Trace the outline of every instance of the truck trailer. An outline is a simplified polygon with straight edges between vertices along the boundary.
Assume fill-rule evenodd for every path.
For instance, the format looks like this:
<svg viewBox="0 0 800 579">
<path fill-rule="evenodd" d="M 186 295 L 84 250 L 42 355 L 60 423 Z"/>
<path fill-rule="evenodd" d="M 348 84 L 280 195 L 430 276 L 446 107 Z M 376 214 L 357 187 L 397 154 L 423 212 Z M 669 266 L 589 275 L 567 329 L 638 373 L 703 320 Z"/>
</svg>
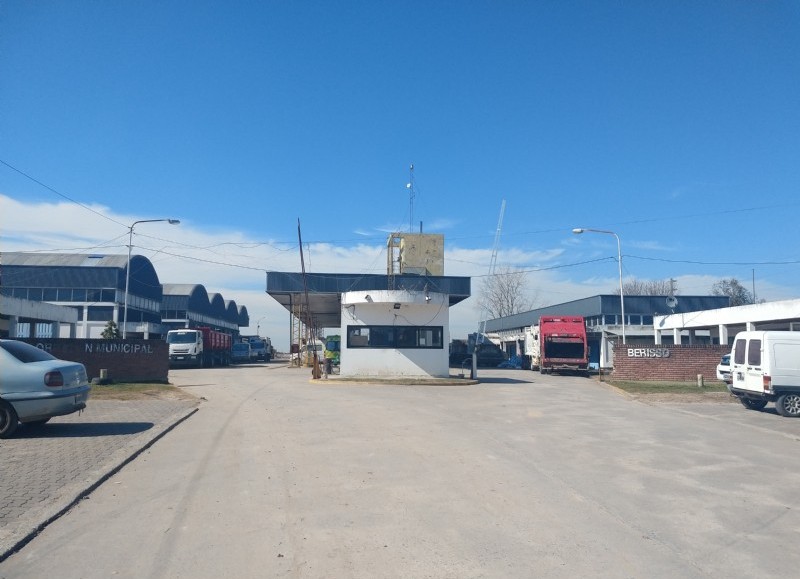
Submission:
<svg viewBox="0 0 800 579">
<path fill-rule="evenodd" d="M 580 316 L 541 316 L 538 325 L 526 328 L 525 353 L 528 362 L 532 370 L 538 370 L 543 374 L 558 372 L 569 372 L 580 373 L 588 375 L 589 361 L 589 352 L 585 322 L 584 318 Z"/>
<path fill-rule="evenodd" d="M 228 366 L 230 364 L 232 343 L 231 335 L 208 327 L 199 327 L 190 329 L 178 329 L 168 331 L 166 338 L 169 348 L 169 357 L 170 365 L 193 365 L 199 367 Z"/>
</svg>

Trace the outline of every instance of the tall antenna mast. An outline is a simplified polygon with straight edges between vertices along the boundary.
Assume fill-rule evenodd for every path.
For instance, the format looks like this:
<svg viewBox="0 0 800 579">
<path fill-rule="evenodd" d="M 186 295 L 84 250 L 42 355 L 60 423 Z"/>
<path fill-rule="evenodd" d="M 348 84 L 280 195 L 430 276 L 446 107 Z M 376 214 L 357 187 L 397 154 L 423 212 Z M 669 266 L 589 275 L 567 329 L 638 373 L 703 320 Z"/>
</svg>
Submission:
<svg viewBox="0 0 800 579">
<path fill-rule="evenodd" d="M 498 250 L 499 246 L 506 201 L 502 200 L 499 219 L 498 221 L 488 273 L 489 277 L 495 275 Z M 487 312 L 486 303 L 484 305 L 479 323 L 479 332 L 476 340 L 476 344 L 481 343 L 483 334 L 485 333 L 486 319 Z"/>
<path fill-rule="evenodd" d="M 414 228 L 414 204 L 415 192 L 414 169 L 414 165 L 411 163 L 409 171 L 409 183 L 406 185 L 409 190 L 410 216 L 410 225 L 409 232 L 413 234 Z"/>
</svg>

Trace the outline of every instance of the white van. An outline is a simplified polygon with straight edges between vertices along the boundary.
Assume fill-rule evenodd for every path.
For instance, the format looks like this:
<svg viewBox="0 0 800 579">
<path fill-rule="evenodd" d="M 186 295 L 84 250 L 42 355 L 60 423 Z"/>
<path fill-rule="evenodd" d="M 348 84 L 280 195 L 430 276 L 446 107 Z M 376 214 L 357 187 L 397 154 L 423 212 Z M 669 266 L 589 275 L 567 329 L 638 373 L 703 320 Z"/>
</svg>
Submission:
<svg viewBox="0 0 800 579">
<path fill-rule="evenodd" d="M 736 334 L 730 361 L 731 381 L 728 387 L 731 393 L 739 398 L 743 405 L 750 409 L 759 410 L 764 408 L 768 402 L 774 402 L 779 415 L 790 417 L 800 417 L 800 332 L 782 331 L 746 331 Z"/>
</svg>

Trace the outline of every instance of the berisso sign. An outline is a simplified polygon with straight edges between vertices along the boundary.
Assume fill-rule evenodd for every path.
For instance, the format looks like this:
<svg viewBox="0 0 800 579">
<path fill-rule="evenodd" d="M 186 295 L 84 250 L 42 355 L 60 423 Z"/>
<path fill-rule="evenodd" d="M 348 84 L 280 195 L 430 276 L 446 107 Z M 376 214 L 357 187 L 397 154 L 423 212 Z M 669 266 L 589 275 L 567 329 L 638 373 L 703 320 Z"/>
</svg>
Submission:
<svg viewBox="0 0 800 579">
<path fill-rule="evenodd" d="M 627 348 L 627 356 L 637 358 L 668 358 L 670 355 L 670 350 L 667 348 Z"/>
</svg>

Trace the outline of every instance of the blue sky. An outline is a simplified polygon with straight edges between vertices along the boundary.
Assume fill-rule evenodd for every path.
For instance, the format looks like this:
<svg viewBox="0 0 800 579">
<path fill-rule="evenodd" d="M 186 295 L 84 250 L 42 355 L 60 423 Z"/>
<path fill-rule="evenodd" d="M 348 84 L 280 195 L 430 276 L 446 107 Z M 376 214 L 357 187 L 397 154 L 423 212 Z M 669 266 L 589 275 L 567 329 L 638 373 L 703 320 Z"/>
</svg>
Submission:
<svg viewBox="0 0 800 579">
<path fill-rule="evenodd" d="M 445 274 L 473 276 L 473 293 L 488 270 L 502 200 L 506 203 L 497 264 L 529 270 L 530 296 L 540 306 L 613 291 L 617 284 L 616 243 L 612 236 L 570 233 L 575 226 L 614 230 L 621 238 L 625 278 L 678 280 L 679 294 L 707 294 L 717 279 L 735 277 L 765 300 L 797 298 L 800 281 L 800 3 L 792 1 L 372 2 L 28 2 L 11 0 L 0 6 L 0 249 L 126 252 L 127 225 L 138 219 L 178 218 L 182 225 L 150 224 L 136 227 L 135 250 L 153 259 L 162 282 L 199 283 L 244 306 L 285 344 L 289 323 L 264 294 L 264 270 L 300 270 L 296 220 L 301 223 L 310 271 L 383 272 L 387 232 L 410 229 L 409 164 L 415 165 L 414 228 L 445 235 Z M 452 310 L 454 338 L 476 329 L 479 315 L 472 299 Z"/>
</svg>

